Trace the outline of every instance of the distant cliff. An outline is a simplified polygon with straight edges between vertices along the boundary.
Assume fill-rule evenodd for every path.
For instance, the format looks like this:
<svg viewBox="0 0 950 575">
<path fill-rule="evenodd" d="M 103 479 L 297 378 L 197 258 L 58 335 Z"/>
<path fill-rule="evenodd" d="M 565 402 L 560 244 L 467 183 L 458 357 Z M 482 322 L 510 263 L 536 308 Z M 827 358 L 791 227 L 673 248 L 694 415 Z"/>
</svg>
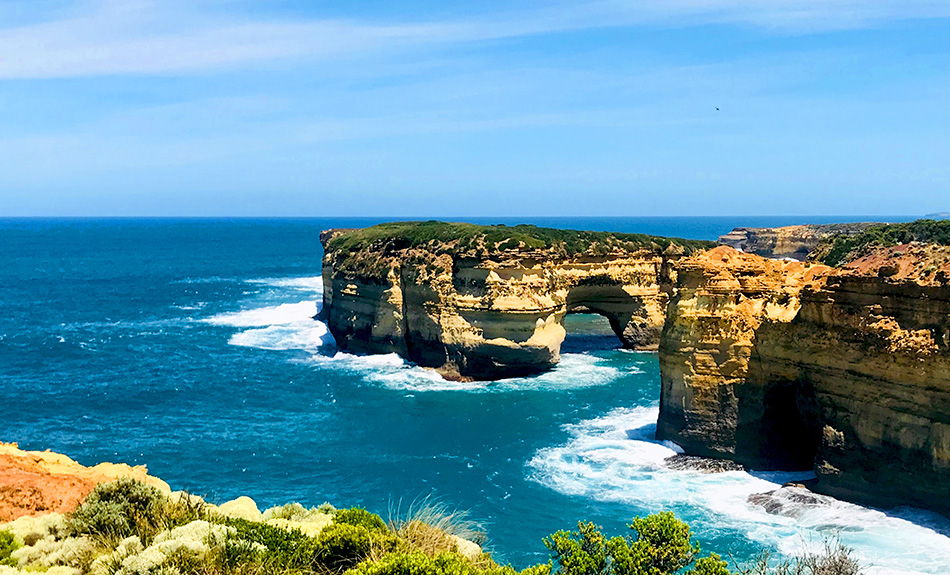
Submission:
<svg viewBox="0 0 950 575">
<path fill-rule="evenodd" d="M 730 246 L 738 250 L 770 258 L 787 258 L 804 261 L 809 255 L 822 241 L 832 237 L 841 237 L 859 234 L 869 227 L 878 224 L 868 223 L 849 223 L 845 224 L 827 224 L 819 225 L 811 224 L 770 228 L 752 228 L 746 227 L 736 228 L 726 235 L 720 236 L 718 243 Z"/>
<path fill-rule="evenodd" d="M 484 226 L 438 222 L 409 222 L 380 225 L 360 230 L 329 230 L 321 236 L 324 247 L 324 319 L 341 349 L 361 353 L 396 353 L 418 365 L 437 368 L 445 377 L 456 378 L 493 379 L 539 372 L 557 363 L 565 331 L 562 324 L 565 315 L 577 311 L 603 314 L 623 343 L 630 348 L 655 349 L 658 343 L 672 279 L 670 262 L 709 247 L 712 243 L 641 235 L 545 229 L 532 226 Z"/>
<path fill-rule="evenodd" d="M 864 241 L 839 269 L 819 264 L 771 261 L 723 247 L 678 262 L 677 279 L 660 345 L 661 405 L 657 436 L 681 443 L 688 453 L 728 458 L 759 468 L 813 468 L 818 475 L 817 490 L 837 496 L 885 505 L 909 503 L 950 513 L 950 247 L 934 244 L 873 245 Z"/>
</svg>

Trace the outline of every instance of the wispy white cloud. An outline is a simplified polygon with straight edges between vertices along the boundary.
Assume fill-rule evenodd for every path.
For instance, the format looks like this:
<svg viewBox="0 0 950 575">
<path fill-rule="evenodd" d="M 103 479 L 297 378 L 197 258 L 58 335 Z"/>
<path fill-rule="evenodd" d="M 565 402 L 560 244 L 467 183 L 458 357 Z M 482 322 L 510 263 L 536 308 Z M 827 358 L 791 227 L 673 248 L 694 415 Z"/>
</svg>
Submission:
<svg viewBox="0 0 950 575">
<path fill-rule="evenodd" d="M 727 24 L 749 26 L 786 34 L 861 28 L 902 19 L 950 18 L 950 3 L 943 0 L 645 0 L 634 3 L 623 0 L 597 0 L 562 3 L 522 10 L 512 9 L 455 20 L 407 22 L 373 22 L 362 19 L 308 19 L 282 20 L 229 16 L 207 10 L 201 2 L 157 3 L 141 0 L 110 0 L 75 5 L 73 10 L 49 12 L 43 22 L 0 29 L 0 78 L 40 78 L 135 74 L 186 74 L 296 58 L 324 61 L 402 49 L 509 38 L 593 28 L 651 25 L 679 27 L 703 24 Z"/>
</svg>

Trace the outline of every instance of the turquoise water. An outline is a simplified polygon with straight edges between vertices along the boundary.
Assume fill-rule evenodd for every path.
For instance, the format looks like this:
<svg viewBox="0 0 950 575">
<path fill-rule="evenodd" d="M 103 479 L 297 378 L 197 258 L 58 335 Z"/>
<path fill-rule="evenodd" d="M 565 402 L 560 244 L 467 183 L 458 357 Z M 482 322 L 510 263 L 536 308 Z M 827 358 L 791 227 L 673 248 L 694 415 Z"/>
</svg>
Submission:
<svg viewBox="0 0 950 575">
<path fill-rule="evenodd" d="M 765 546 L 786 554 L 835 533 L 878 573 L 945 573 L 950 561 L 948 522 L 922 510 L 904 509 L 888 514 L 840 502 L 794 509 L 794 517 L 773 516 L 745 502 L 747 495 L 768 490 L 799 475 L 734 472 L 715 474 L 670 470 L 663 462 L 676 448 L 653 441 L 659 381 L 656 355 L 621 351 L 594 318 L 571 316 L 563 363 L 543 376 L 481 384 L 445 382 L 392 356 L 359 357 L 336 353 L 323 325 L 312 320 L 321 298 L 319 231 L 324 228 L 362 226 L 371 220 L 0 220 L 0 438 L 28 449 L 54 449 L 90 465 L 104 460 L 143 464 L 177 489 L 187 489 L 219 502 L 245 494 L 264 507 L 294 500 L 309 504 L 361 505 L 386 516 L 389 506 L 431 494 L 466 510 L 485 524 L 493 551 L 520 567 L 547 558 L 540 538 L 587 518 L 618 532 L 632 516 L 670 508 L 691 524 L 704 547 L 745 558 Z M 624 219 L 537 219 L 530 223 L 713 238 L 735 226 L 801 223 L 793 218 L 628 218 Z"/>
</svg>

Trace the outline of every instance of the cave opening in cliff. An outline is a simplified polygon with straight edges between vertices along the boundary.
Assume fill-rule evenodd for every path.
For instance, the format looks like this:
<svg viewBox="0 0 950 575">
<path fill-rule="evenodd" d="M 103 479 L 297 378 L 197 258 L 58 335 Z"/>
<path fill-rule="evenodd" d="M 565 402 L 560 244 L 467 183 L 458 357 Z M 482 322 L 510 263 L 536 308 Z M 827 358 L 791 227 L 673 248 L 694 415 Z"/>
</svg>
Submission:
<svg viewBox="0 0 950 575">
<path fill-rule="evenodd" d="M 788 470 L 809 470 L 813 468 L 820 441 L 819 407 L 813 390 L 809 382 L 793 381 L 772 381 L 763 389 L 761 427 L 756 431 L 757 439 L 760 443 L 760 455 L 772 468 Z"/>
<path fill-rule="evenodd" d="M 564 319 L 564 326 L 567 333 L 561 348 L 562 353 L 581 353 L 599 350 L 614 349 L 620 347 L 621 343 L 607 317 L 596 313 L 582 311 L 569 313 Z"/>
</svg>

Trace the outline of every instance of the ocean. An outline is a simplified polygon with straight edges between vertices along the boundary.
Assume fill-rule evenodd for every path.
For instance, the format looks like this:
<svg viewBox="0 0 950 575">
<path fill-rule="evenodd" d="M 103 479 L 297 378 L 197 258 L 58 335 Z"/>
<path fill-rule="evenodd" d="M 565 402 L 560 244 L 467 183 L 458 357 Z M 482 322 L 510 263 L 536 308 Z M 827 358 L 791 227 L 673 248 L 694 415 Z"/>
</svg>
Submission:
<svg viewBox="0 0 950 575">
<path fill-rule="evenodd" d="M 634 516 L 670 509 L 690 524 L 702 548 L 746 560 L 764 549 L 785 557 L 837 536 L 876 574 L 945 573 L 950 562 L 950 521 L 914 508 L 882 511 L 841 502 L 796 508 L 793 517 L 770 515 L 745 499 L 804 476 L 793 473 L 675 471 L 664 464 L 676 447 L 653 440 L 658 409 L 659 377 L 657 354 L 627 352 L 596 316 L 570 316 L 562 363 L 544 375 L 485 383 L 453 383 L 391 355 L 357 356 L 337 352 L 324 324 L 311 319 L 321 307 L 321 229 L 366 226 L 380 219 L 318 219 L 0 219 L 0 441 L 15 441 L 24 449 L 53 449 L 88 465 L 104 461 L 143 464 L 176 489 L 185 489 L 219 503 L 246 494 L 263 508 L 294 501 L 309 505 L 363 506 L 382 515 L 432 496 L 482 522 L 495 556 L 518 567 L 548 560 L 542 537 L 588 519 L 619 535 Z M 465 218 L 476 223 L 519 223 L 712 239 L 734 227 L 863 220 L 859 218 L 736 217 L 732 218 Z"/>
</svg>

